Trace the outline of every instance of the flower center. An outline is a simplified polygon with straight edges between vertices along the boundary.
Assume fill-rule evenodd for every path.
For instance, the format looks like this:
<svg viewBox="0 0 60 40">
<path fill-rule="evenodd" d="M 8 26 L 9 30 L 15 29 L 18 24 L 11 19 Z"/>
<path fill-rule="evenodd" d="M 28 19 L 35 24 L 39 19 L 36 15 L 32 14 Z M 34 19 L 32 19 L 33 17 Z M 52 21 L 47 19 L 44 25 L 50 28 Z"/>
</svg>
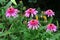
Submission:
<svg viewBox="0 0 60 40">
<path fill-rule="evenodd" d="M 29 11 L 32 11 L 32 8 L 30 8 Z"/>
<path fill-rule="evenodd" d="M 50 14 L 51 16 L 52 13 L 51 9 L 50 11 L 49 9 L 48 14 Z"/>
<path fill-rule="evenodd" d="M 32 20 L 31 23 L 31 25 L 35 26 L 36 24 L 37 26 L 38 22 L 34 20 Z"/>
<path fill-rule="evenodd" d="M 51 12 L 50 9 L 49 12 Z"/>
<path fill-rule="evenodd" d="M 29 11 L 30 15 L 32 11 L 32 8 L 30 8 Z"/>
<path fill-rule="evenodd" d="M 11 14 L 14 13 L 14 8 L 9 8 L 8 12 Z"/>
<path fill-rule="evenodd" d="M 52 24 L 49 25 L 52 26 Z"/>
<path fill-rule="evenodd" d="M 51 24 L 50 23 L 50 28 L 53 29 L 54 29 L 53 25 Z"/>
<path fill-rule="evenodd" d="M 31 21 L 34 22 L 34 20 Z"/>
</svg>

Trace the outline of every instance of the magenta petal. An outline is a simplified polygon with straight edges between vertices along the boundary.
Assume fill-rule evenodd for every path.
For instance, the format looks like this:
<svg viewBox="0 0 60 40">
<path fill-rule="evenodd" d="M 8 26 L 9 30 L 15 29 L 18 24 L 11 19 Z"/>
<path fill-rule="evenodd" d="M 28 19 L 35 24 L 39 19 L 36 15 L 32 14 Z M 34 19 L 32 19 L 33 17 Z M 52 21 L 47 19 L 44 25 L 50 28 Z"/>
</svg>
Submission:
<svg viewBox="0 0 60 40">
<path fill-rule="evenodd" d="M 47 27 L 47 32 L 49 30 L 53 32 L 54 31 L 55 32 L 57 28 L 55 27 L 58 27 L 53 24 L 48 24 Z"/>
<path fill-rule="evenodd" d="M 10 17 L 11 15 L 8 13 L 6 13 L 6 17 Z"/>
<path fill-rule="evenodd" d="M 54 13 L 56 12 L 54 12 L 50 9 L 46 11 L 45 10 L 45 14 L 49 17 L 51 17 L 55 15 Z"/>
<path fill-rule="evenodd" d="M 28 17 L 31 15 L 28 13 L 26 13 L 25 16 Z"/>
<path fill-rule="evenodd" d="M 12 17 L 10 16 L 15 17 L 16 16 L 19 11 L 20 10 L 13 8 L 12 6 L 6 10 L 6 17 Z"/>
<path fill-rule="evenodd" d="M 39 23 L 38 20 L 34 19 L 35 20 L 30 20 L 28 23 L 28 28 L 33 29 L 33 30 L 38 28 L 39 27 Z"/>
<path fill-rule="evenodd" d="M 35 16 L 38 12 L 38 11 L 32 8 L 30 8 L 25 11 L 25 16 L 28 17 L 30 16 L 31 13 L 32 18 L 34 14 Z"/>
</svg>

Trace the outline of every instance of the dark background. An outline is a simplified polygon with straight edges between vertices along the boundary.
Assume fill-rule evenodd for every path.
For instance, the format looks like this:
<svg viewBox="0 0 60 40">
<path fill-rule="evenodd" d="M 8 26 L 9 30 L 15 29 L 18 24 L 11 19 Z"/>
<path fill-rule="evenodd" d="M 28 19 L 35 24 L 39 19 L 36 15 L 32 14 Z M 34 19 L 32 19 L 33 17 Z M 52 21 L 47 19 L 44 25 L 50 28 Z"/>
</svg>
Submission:
<svg viewBox="0 0 60 40">
<path fill-rule="evenodd" d="M 54 12 L 55 10 L 55 17 L 59 22 L 60 24 L 60 0 L 37 0 L 37 2 L 35 3 L 29 3 L 28 0 L 22 0 L 25 6 L 31 7 L 35 8 L 40 7 L 42 11 L 43 10 L 52 9 Z M 18 4 L 20 0 L 16 0 L 16 1 Z"/>
</svg>

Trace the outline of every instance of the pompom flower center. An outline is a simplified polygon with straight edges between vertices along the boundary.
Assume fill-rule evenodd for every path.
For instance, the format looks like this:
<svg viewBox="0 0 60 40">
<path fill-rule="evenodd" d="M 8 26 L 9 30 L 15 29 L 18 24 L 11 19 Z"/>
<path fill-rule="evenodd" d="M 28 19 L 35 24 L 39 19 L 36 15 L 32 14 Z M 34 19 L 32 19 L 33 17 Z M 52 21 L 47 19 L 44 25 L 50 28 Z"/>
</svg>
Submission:
<svg viewBox="0 0 60 40">
<path fill-rule="evenodd" d="M 29 14 L 31 14 L 32 10 L 32 8 L 29 9 Z"/>
<path fill-rule="evenodd" d="M 52 26 L 52 24 L 49 25 Z"/>
<path fill-rule="evenodd" d="M 49 12 L 51 12 L 50 9 Z"/>
<path fill-rule="evenodd" d="M 31 23 L 31 25 L 35 25 L 34 26 L 38 24 L 38 22 L 34 20 L 32 20 Z"/>
<path fill-rule="evenodd" d="M 51 23 L 49 28 L 51 29 L 49 30 L 54 29 L 54 27 Z"/>
<path fill-rule="evenodd" d="M 48 13 L 51 14 L 51 10 L 49 10 Z"/>
<path fill-rule="evenodd" d="M 29 10 L 31 13 L 32 9 L 32 8 L 30 8 Z"/>
<path fill-rule="evenodd" d="M 13 12 L 14 14 L 14 8 L 9 8 L 8 11 L 8 13 L 12 14 Z"/>
</svg>

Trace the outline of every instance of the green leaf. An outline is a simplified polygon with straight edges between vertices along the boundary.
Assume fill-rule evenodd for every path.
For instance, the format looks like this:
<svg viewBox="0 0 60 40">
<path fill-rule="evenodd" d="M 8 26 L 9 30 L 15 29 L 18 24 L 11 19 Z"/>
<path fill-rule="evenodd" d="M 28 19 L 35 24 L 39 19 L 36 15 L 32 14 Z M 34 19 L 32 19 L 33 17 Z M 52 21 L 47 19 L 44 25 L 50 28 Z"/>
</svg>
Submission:
<svg viewBox="0 0 60 40">
<path fill-rule="evenodd" d="M 56 21 L 57 25 L 58 28 L 59 26 L 59 25 L 58 21 Z"/>
<path fill-rule="evenodd" d="M 6 9 L 10 7 L 12 3 L 11 1 L 9 2 L 8 3 L 4 8 Z"/>
<path fill-rule="evenodd" d="M 46 28 L 46 26 L 40 26 L 39 30 L 47 29 Z"/>
<path fill-rule="evenodd" d="M 52 16 L 49 20 L 49 23 L 52 23 L 53 19 L 53 18 Z"/>
<path fill-rule="evenodd" d="M 0 23 L 0 28 L 5 28 L 3 25 L 3 23 Z"/>
<path fill-rule="evenodd" d="M 5 3 L 5 0 L 0 0 L 1 5 L 4 1 Z"/>
<path fill-rule="evenodd" d="M 5 13 L 4 11 L 6 10 L 2 9 L 1 10 L 3 16 Z"/>
<path fill-rule="evenodd" d="M 36 3 L 38 1 L 36 0 L 28 0 L 28 2 L 32 3 Z"/>
<path fill-rule="evenodd" d="M 11 0 L 12 3 L 16 5 L 17 5 L 16 1 L 15 0 Z"/>
<path fill-rule="evenodd" d="M 0 37 L 3 36 L 5 36 L 11 33 L 12 32 L 5 31 L 7 32 L 0 32 Z"/>
</svg>

